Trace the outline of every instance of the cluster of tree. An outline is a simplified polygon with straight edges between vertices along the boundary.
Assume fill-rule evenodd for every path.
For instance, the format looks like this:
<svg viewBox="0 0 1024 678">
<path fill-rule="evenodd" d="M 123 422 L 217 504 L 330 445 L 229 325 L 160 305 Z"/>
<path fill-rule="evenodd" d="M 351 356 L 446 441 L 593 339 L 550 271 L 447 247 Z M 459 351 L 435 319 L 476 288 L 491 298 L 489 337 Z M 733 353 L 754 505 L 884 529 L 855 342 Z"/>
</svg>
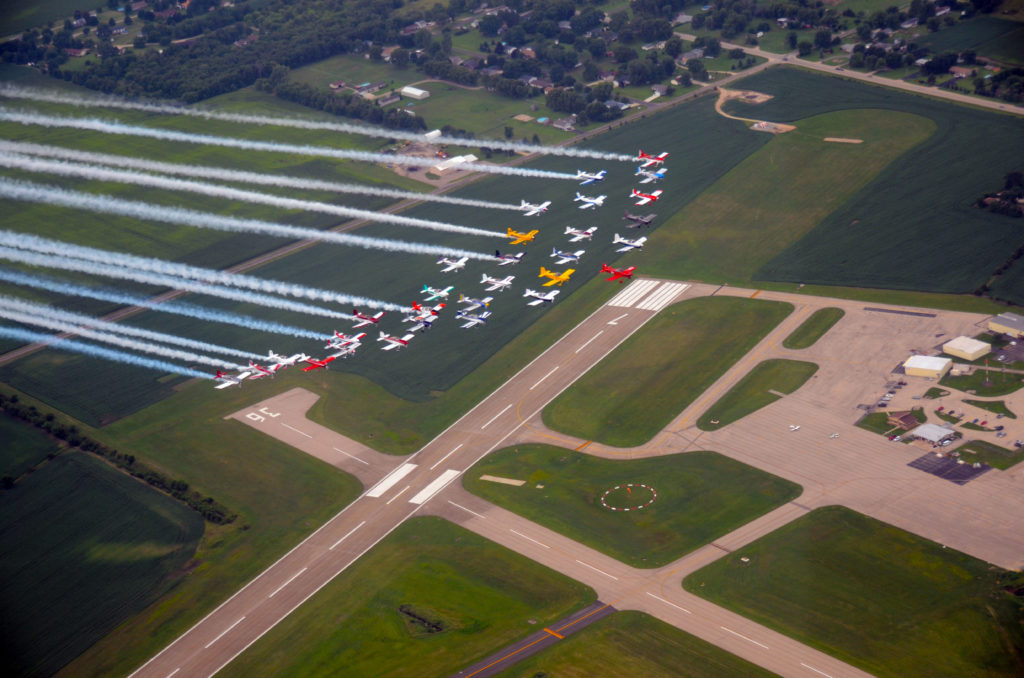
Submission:
<svg viewBox="0 0 1024 678">
<path fill-rule="evenodd" d="M 43 413 L 36 406 L 23 404 L 17 395 L 0 394 L 0 410 L 11 416 L 15 417 L 64 442 L 69 448 L 82 450 L 103 458 L 122 470 L 180 501 L 202 515 L 205 520 L 217 524 L 228 524 L 237 519 L 237 515 L 212 498 L 190 489 L 189 484 L 181 480 L 168 478 L 165 474 L 150 468 L 130 454 L 124 454 L 85 435 L 75 425 L 67 425 L 56 418 L 53 413 Z M 2 484 L 8 489 L 14 486 L 14 479 L 4 478 Z"/>
<path fill-rule="evenodd" d="M 993 193 L 987 193 L 976 201 L 975 206 L 997 214 L 1018 218 L 1024 217 L 1024 204 L 1018 201 L 1024 201 L 1024 173 L 1017 170 L 1006 175 L 1003 190 Z M 998 275 L 1004 271 L 1000 270 L 994 274 Z"/>
<path fill-rule="evenodd" d="M 510 78 L 503 75 L 497 76 L 483 76 L 482 79 L 483 86 L 489 91 L 494 92 L 509 98 L 524 99 L 539 95 L 543 91 L 538 88 L 532 86 L 522 80 Z"/>
<path fill-rule="evenodd" d="M 449 81 L 455 83 L 470 86 L 476 86 L 479 82 L 479 73 L 471 69 L 455 65 L 447 60 L 439 60 L 435 61 L 426 61 L 420 67 L 423 73 L 432 77 Z"/>
<path fill-rule="evenodd" d="M 835 10 L 828 7 L 822 2 L 776 2 L 759 4 L 753 0 L 725 0 L 714 4 L 709 12 L 694 15 L 692 25 L 694 29 L 708 29 L 720 31 L 722 36 L 728 40 L 745 33 L 768 32 L 772 30 L 774 21 L 781 18 L 787 19 L 789 24 L 798 27 L 827 27 L 831 30 L 837 30 L 841 17 Z"/>
<path fill-rule="evenodd" d="M 914 63 L 915 57 L 912 52 L 903 53 L 895 49 L 886 49 L 878 45 L 867 46 L 863 44 L 858 44 L 851 55 L 849 63 L 850 68 L 874 71 L 886 68 L 894 69 Z"/>
<path fill-rule="evenodd" d="M 622 111 L 617 107 L 610 107 L 604 103 L 612 98 L 613 86 L 611 82 L 602 82 L 592 87 L 584 87 L 580 85 L 570 88 L 553 88 L 546 96 L 546 102 L 549 108 L 556 111 L 571 113 L 577 115 L 577 125 L 584 126 L 593 122 L 606 122 L 622 117 Z"/>
<path fill-rule="evenodd" d="M 973 82 L 975 93 L 1001 99 L 1008 102 L 1019 103 L 1024 101 L 1024 69 L 1020 68 L 1004 69 L 988 78 L 976 78 Z"/>
<path fill-rule="evenodd" d="M 407 112 L 403 109 L 383 109 L 375 102 L 357 95 L 350 91 L 339 94 L 306 84 L 283 79 L 276 82 L 272 72 L 271 78 L 262 79 L 256 83 L 258 88 L 271 92 L 279 98 L 331 114 L 361 120 L 388 128 L 415 131 L 427 130 L 427 124 L 421 116 Z"/>
</svg>

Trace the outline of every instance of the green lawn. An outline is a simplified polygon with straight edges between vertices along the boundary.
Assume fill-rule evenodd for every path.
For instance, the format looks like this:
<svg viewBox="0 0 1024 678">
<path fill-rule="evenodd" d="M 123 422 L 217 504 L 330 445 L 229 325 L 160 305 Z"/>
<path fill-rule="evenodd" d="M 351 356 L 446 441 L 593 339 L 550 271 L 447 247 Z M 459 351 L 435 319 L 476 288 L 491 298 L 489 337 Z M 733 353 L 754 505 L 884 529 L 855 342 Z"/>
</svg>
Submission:
<svg viewBox="0 0 1024 678">
<path fill-rule="evenodd" d="M 1020 623 L 1020 605 L 1003 588 L 1021 577 L 989 564 L 839 506 L 818 509 L 685 578 L 685 589 L 879 676 L 907 677 L 1018 676 L 1024 671 L 1024 628 Z"/>
<path fill-rule="evenodd" d="M 996 401 L 986 401 L 967 399 L 963 399 L 965 403 L 1012 419 L 1016 419 L 1017 415 L 1010 410 L 1002 400 Z"/>
<path fill-rule="evenodd" d="M 383 61 L 376 61 L 364 58 L 363 55 L 338 55 L 310 64 L 292 70 L 289 75 L 290 80 L 307 84 L 327 91 L 330 84 L 336 81 L 344 81 L 350 86 L 369 82 L 384 81 L 389 83 L 388 89 L 399 88 L 421 79 L 422 75 L 413 68 L 399 69 Z"/>
<path fill-rule="evenodd" d="M 427 676 L 447 676 L 596 600 L 594 590 L 439 518 L 415 518 L 402 525 L 224 669 L 224 676 Z M 413 615 L 437 625 L 430 629 L 414 620 Z"/>
<path fill-rule="evenodd" d="M 762 361 L 713 405 L 698 419 L 697 425 L 701 430 L 708 431 L 719 429 L 777 400 L 782 397 L 768 391 L 790 394 L 800 388 L 819 369 L 817 364 L 809 362 L 779 359 Z"/>
<path fill-rule="evenodd" d="M 831 307 L 817 310 L 784 340 L 782 345 L 788 349 L 802 349 L 809 348 L 834 326 L 846 313 L 840 308 Z"/>
<path fill-rule="evenodd" d="M 661 567 L 800 495 L 800 486 L 712 452 L 697 452 L 634 460 L 608 460 L 548 445 L 530 444 L 502 449 L 487 456 L 468 471 L 463 482 L 468 490 L 492 502 L 637 568 Z M 653 488 L 658 498 L 646 508 L 626 512 L 607 509 L 599 501 L 606 491 L 627 483 L 643 483 Z M 635 488 L 627 493 L 620 489 L 608 495 L 605 502 L 621 508 L 646 503 L 651 497 L 649 489 Z M 526 484 L 518 487 L 479 479 L 483 475 L 526 480 Z"/>
<path fill-rule="evenodd" d="M 595 440 L 622 447 L 641 445 L 659 432 L 792 311 L 791 304 L 733 297 L 702 297 L 678 303 L 663 311 L 552 401 L 543 412 L 544 423 L 556 430 L 588 440 Z"/>
<path fill-rule="evenodd" d="M 21 480 L 0 502 L 0 595 L 5 613 L 0 618 L 0 643 L 9 675 L 50 676 L 106 634 L 183 581 L 184 568 L 194 554 L 205 527 L 202 518 L 190 509 L 85 453 L 67 451 Z"/>
<path fill-rule="evenodd" d="M 631 678 L 636 676 L 674 678 L 745 678 L 777 675 L 642 612 L 632 611 L 618 611 L 499 674 L 503 678 L 535 678 L 542 676 L 565 678 Z"/>
<path fill-rule="evenodd" d="M 37 430 L 32 426 L 0 411 L 0 446 L 0 476 L 16 479 L 51 455 L 61 449 L 56 440 Z"/>
<path fill-rule="evenodd" d="M 923 397 L 927 399 L 933 399 L 945 396 L 950 394 L 950 391 L 936 387 L 931 387 L 924 393 Z"/>
<path fill-rule="evenodd" d="M 1007 469 L 1019 463 L 1024 457 L 1024 448 L 1009 449 L 984 441 L 973 441 L 957 447 L 955 451 L 959 452 L 962 459 L 968 463 L 981 462 L 998 469 Z"/>
<path fill-rule="evenodd" d="M 888 421 L 888 412 L 873 412 L 862 418 L 856 425 L 861 428 L 880 434 L 904 433 L 904 429 L 894 428 Z"/>
<path fill-rule="evenodd" d="M 967 392 L 982 397 L 994 397 L 1006 395 L 1014 392 L 1024 386 L 1024 382 L 1019 374 L 1005 373 L 995 369 L 991 370 L 978 369 L 969 375 L 955 376 L 947 375 L 940 381 L 941 385 Z"/>
</svg>

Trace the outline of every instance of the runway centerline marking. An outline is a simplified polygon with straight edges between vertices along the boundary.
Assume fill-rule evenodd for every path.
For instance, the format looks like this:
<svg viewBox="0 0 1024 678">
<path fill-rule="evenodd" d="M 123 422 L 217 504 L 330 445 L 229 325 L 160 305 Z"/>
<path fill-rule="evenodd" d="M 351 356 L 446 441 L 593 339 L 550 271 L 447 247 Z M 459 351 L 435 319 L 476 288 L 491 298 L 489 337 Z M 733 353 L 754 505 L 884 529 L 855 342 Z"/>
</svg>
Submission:
<svg viewBox="0 0 1024 678">
<path fill-rule="evenodd" d="M 557 365 L 552 369 L 539 380 L 532 386 L 531 386 L 529 390 L 533 390 L 558 369 L 561 367 Z"/>
<path fill-rule="evenodd" d="M 650 592 L 646 592 L 647 595 L 666 604 L 676 608 L 688 614 L 692 614 L 692 612 L 687 609 L 680 606 L 665 599 Z"/>
<path fill-rule="evenodd" d="M 576 349 L 575 353 L 577 354 L 586 348 L 590 343 L 596 339 L 602 334 L 604 330 L 600 330 L 590 339 L 581 346 Z"/>
<path fill-rule="evenodd" d="M 332 448 L 332 449 L 363 464 L 369 465 L 370 463 L 335 447 Z"/>
<path fill-rule="evenodd" d="M 769 649 L 768 646 L 739 633 L 728 628 L 720 625 L 720 628 L 736 636 L 748 641 L 765 649 Z"/>
<path fill-rule="evenodd" d="M 819 674 L 828 678 L 834 678 L 829 674 L 828 674 L 802 662 L 801 661 L 801 665 Z"/>
<path fill-rule="evenodd" d="M 366 496 L 376 498 L 381 496 L 417 467 L 417 464 L 405 463 L 395 469 L 381 480 L 376 485 L 366 492 Z"/>
<path fill-rule="evenodd" d="M 240 618 L 223 631 L 211 641 L 205 645 L 205 649 L 208 649 L 230 631 L 243 621 L 247 617 L 243 616 Z"/>
<path fill-rule="evenodd" d="M 534 543 L 546 549 L 550 549 L 550 546 L 542 543 L 514 529 L 510 529 L 510 531 L 517 535 Z"/>
<path fill-rule="evenodd" d="M 481 428 L 481 430 L 485 429 L 499 417 L 512 407 L 512 403 L 509 404 L 497 414 L 485 423 Z"/>
<path fill-rule="evenodd" d="M 449 503 L 456 507 L 473 515 L 482 519 L 486 519 L 486 516 L 485 516 L 452 501 L 448 499 L 448 503 Z"/>
<path fill-rule="evenodd" d="M 335 542 L 328 550 L 332 550 L 357 530 L 365 524 L 365 521 L 361 521 L 357 526 L 353 528 L 347 533 Z"/>
<path fill-rule="evenodd" d="M 464 445 L 461 443 L 458 445 L 433 465 L 431 466 L 429 470 L 433 470 L 435 468 L 448 458 L 452 454 Z"/>
<path fill-rule="evenodd" d="M 180 671 L 180 667 L 176 668 L 170 673 L 165 677 L 167 678 L 171 678 Z"/>
<path fill-rule="evenodd" d="M 294 580 L 308 569 L 307 567 L 303 567 L 302 569 L 297 572 L 280 586 L 273 592 L 269 594 L 268 598 L 272 598 Z"/>
<path fill-rule="evenodd" d="M 617 581 L 620 579 L 615 576 L 601 570 L 580 560 L 575 559 L 575 563 L 576 562 L 589 568 L 605 576 Z"/>
<path fill-rule="evenodd" d="M 389 505 L 399 497 L 406 491 L 411 487 L 411 485 L 407 485 L 393 497 L 386 502 L 386 505 Z"/>
<path fill-rule="evenodd" d="M 450 483 L 461 474 L 461 471 L 450 469 L 445 471 L 413 497 L 409 502 L 415 504 L 423 504 L 446 487 Z"/>
<path fill-rule="evenodd" d="M 302 431 L 288 424 L 282 422 L 282 426 L 287 428 L 308 438 L 312 439 L 313 436 Z"/>
</svg>

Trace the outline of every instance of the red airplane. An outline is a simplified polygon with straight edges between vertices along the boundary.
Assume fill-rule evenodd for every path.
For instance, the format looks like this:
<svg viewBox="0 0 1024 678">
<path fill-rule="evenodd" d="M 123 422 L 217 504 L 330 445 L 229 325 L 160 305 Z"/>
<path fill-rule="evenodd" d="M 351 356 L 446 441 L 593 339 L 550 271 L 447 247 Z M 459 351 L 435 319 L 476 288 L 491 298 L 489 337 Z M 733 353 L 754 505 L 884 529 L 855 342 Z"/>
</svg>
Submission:
<svg viewBox="0 0 1024 678">
<path fill-rule="evenodd" d="M 326 369 L 329 363 L 335 360 L 336 356 L 328 356 L 322 360 L 318 360 L 314 358 L 308 358 L 304 361 L 310 364 L 308 367 L 303 368 L 303 372 L 307 372 L 322 368 Z"/>
<path fill-rule="evenodd" d="M 385 313 L 383 310 L 372 316 L 368 316 L 358 311 L 358 309 L 353 309 L 353 317 L 359 320 L 353 327 L 353 329 L 365 326 L 371 324 L 377 324 Z"/>
<path fill-rule="evenodd" d="M 645 162 L 641 166 L 643 169 L 652 165 L 662 165 L 669 154 L 668 152 L 663 152 L 656 156 L 652 156 L 640 150 L 637 157 L 636 156 L 635 161 L 639 161 L 644 160 Z"/>
<path fill-rule="evenodd" d="M 636 189 L 632 189 L 631 196 L 629 197 L 640 198 L 635 204 L 638 206 L 642 206 L 657 201 L 659 197 L 663 192 L 662 190 L 656 190 L 649 194 L 641 192 Z"/>
<path fill-rule="evenodd" d="M 618 280 L 621 284 L 626 279 L 631 279 L 636 267 L 632 266 L 622 269 L 616 269 L 611 267 L 606 264 L 602 264 L 601 273 L 610 273 L 613 275 L 605 280 L 610 281 Z"/>
</svg>

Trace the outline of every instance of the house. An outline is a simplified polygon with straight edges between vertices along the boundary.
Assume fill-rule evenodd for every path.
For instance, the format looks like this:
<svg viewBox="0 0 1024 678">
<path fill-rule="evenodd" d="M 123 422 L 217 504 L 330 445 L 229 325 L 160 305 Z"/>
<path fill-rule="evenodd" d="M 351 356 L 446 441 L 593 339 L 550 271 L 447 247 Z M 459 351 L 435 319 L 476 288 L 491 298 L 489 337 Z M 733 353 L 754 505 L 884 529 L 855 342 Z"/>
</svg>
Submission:
<svg viewBox="0 0 1024 678">
<path fill-rule="evenodd" d="M 682 54 L 678 59 L 680 63 L 684 63 L 691 59 L 702 59 L 704 56 L 704 48 L 696 48 Z"/>
<path fill-rule="evenodd" d="M 383 89 L 387 84 L 383 81 L 379 81 L 375 82 L 369 82 L 358 85 L 354 88 L 356 92 L 362 95 L 371 94 Z"/>
<path fill-rule="evenodd" d="M 959 66 L 952 66 L 950 69 L 950 73 L 954 75 L 957 79 L 969 77 L 974 73 L 974 69 L 969 67 Z"/>
<path fill-rule="evenodd" d="M 342 89 L 346 87 L 346 82 L 342 80 L 341 80 L 330 83 L 330 88 L 335 90 Z"/>
<path fill-rule="evenodd" d="M 133 12 L 137 12 L 142 9 L 146 8 L 148 6 L 148 2 L 145 0 L 141 0 L 131 3 L 130 8 Z"/>
<path fill-rule="evenodd" d="M 384 62 L 390 63 L 392 55 L 400 46 L 394 45 L 390 45 L 392 46 L 383 47 L 381 51 L 381 57 Z"/>
<path fill-rule="evenodd" d="M 943 16 L 951 11 L 951 8 L 948 6 L 942 6 L 936 8 L 934 17 L 939 17 Z"/>
<path fill-rule="evenodd" d="M 604 102 L 604 105 L 609 108 L 615 110 L 624 111 L 630 108 L 630 104 L 625 103 L 610 99 Z"/>
<path fill-rule="evenodd" d="M 463 61 L 461 65 L 465 68 L 473 70 L 477 70 L 481 63 L 479 59 L 475 58 L 471 58 Z"/>
<path fill-rule="evenodd" d="M 651 86 L 652 91 L 656 94 L 660 96 L 665 96 L 667 93 L 667 86 L 660 84 L 656 84 Z"/>
<path fill-rule="evenodd" d="M 519 54 L 521 54 L 524 58 L 535 59 L 536 55 L 535 51 L 532 48 L 526 47 L 519 49 Z"/>
<path fill-rule="evenodd" d="M 376 100 L 376 104 L 379 106 L 386 106 L 395 102 L 400 101 L 401 98 L 396 94 L 392 92 Z"/>
<path fill-rule="evenodd" d="M 915 27 L 919 24 L 919 20 L 915 17 L 908 19 L 900 24 L 901 29 L 907 30 Z"/>
<path fill-rule="evenodd" d="M 912 411 L 893 411 L 888 413 L 887 422 L 890 426 L 907 430 L 917 427 L 919 423 Z"/>
<path fill-rule="evenodd" d="M 576 115 L 574 114 L 568 117 L 553 121 L 552 126 L 557 129 L 564 131 L 574 131 L 574 125 L 576 122 Z"/>
<path fill-rule="evenodd" d="M 65 52 L 68 56 L 73 57 L 82 57 L 86 56 L 90 52 L 89 48 L 65 48 Z"/>
<path fill-rule="evenodd" d="M 461 57 L 452 55 L 448 57 L 449 62 L 454 66 L 458 66 L 463 65 L 464 61 Z"/>
<path fill-rule="evenodd" d="M 486 76 L 499 76 L 503 73 L 503 69 L 496 67 L 490 66 L 492 67 L 487 67 L 480 70 L 480 73 Z"/>
<path fill-rule="evenodd" d="M 427 98 L 431 95 L 429 91 L 411 86 L 405 86 L 399 91 L 403 97 L 407 97 L 418 100 L 422 100 Z"/>
</svg>

